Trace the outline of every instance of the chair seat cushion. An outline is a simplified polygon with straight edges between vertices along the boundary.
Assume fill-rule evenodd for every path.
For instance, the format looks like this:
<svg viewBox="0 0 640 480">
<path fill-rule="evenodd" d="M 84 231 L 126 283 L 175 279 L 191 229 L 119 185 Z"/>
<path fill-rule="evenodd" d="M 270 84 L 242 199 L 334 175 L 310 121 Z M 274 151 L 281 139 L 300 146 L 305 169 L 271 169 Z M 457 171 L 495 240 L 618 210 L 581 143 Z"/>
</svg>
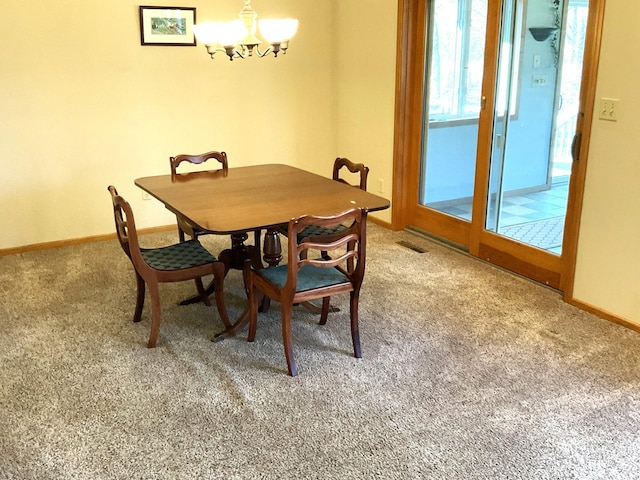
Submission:
<svg viewBox="0 0 640 480">
<path fill-rule="evenodd" d="M 310 265 L 305 265 L 298 271 L 298 275 L 296 292 L 344 283 L 348 283 L 349 279 L 335 267 L 329 268 L 323 268 Z M 276 267 L 262 269 L 257 271 L 261 276 L 281 289 L 285 285 L 287 278 L 287 273 L 288 269 L 287 265 L 281 265 Z"/>
<path fill-rule="evenodd" d="M 345 230 L 348 227 L 344 225 L 338 225 L 334 227 L 325 227 L 313 225 L 307 225 L 303 230 L 298 233 L 298 242 L 307 237 L 316 236 L 331 235 Z"/>
<path fill-rule="evenodd" d="M 155 269 L 168 271 L 171 270 L 178 270 L 198 266 L 217 261 L 217 259 L 196 240 L 191 240 L 172 245 L 153 249 L 141 249 L 141 255 L 145 262 Z"/>
</svg>

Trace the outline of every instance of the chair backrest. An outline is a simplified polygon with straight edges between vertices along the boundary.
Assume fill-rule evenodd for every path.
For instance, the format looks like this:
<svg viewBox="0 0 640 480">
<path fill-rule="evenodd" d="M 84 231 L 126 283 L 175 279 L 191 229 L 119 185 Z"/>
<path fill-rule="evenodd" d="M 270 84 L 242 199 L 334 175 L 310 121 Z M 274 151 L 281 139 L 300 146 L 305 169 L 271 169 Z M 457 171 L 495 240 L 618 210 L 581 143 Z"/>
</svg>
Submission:
<svg viewBox="0 0 640 480">
<path fill-rule="evenodd" d="M 285 289 L 289 289 L 292 295 L 296 288 L 299 270 L 307 265 L 323 268 L 332 268 L 336 267 L 350 279 L 356 291 L 360 288 L 364 274 L 366 254 L 366 226 L 367 210 L 362 208 L 354 208 L 334 216 L 316 216 L 308 215 L 290 220 L 288 227 L 288 269 Z M 325 234 L 310 236 L 298 240 L 298 234 L 310 225 L 331 228 L 348 225 L 329 235 Z"/>
<path fill-rule="evenodd" d="M 141 255 L 133 213 L 132 209 L 128 202 L 122 197 L 118 193 L 115 187 L 111 185 L 108 189 L 111 195 L 112 201 L 115 224 L 116 231 L 118 239 L 122 248 L 125 253 L 131 260 L 135 266 L 142 265 L 144 262 Z"/>
<path fill-rule="evenodd" d="M 359 184 L 351 186 L 361 188 L 359 189 L 367 191 L 367 179 L 369 171 L 368 167 L 361 163 L 354 163 L 349 160 L 350 159 L 338 157 L 334 162 L 333 173 L 332 179 L 338 181 L 351 185 L 349 182 L 340 177 L 340 170 L 345 167 L 350 172 L 355 174 L 359 172 L 360 178 Z"/>
<path fill-rule="evenodd" d="M 213 151 L 197 155 L 180 154 L 174 157 L 170 157 L 171 174 L 176 176 L 178 166 L 183 162 L 187 162 L 191 164 L 201 164 L 212 158 L 216 159 L 221 165 L 221 170 L 228 170 L 228 161 L 226 152 Z"/>
</svg>

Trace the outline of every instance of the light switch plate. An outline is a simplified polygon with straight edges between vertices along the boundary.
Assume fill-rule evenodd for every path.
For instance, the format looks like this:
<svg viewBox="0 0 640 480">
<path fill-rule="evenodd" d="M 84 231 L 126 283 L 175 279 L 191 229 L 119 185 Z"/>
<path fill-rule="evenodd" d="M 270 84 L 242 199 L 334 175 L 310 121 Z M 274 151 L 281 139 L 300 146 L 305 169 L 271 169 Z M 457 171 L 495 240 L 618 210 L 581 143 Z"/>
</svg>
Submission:
<svg viewBox="0 0 640 480">
<path fill-rule="evenodd" d="M 599 119 L 611 121 L 617 121 L 618 119 L 619 103 L 618 99 L 605 98 L 601 98 L 599 106 Z"/>
</svg>

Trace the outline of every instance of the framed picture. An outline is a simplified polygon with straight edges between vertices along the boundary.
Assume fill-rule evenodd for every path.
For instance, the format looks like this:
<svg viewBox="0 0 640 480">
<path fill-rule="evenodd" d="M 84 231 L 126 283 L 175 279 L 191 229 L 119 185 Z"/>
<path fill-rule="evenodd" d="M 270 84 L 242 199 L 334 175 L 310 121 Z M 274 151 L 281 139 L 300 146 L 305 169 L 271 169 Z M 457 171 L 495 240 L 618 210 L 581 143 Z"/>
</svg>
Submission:
<svg viewBox="0 0 640 480">
<path fill-rule="evenodd" d="M 193 26 L 195 23 L 196 9 L 187 7 L 139 6 L 140 20 L 141 45 L 187 46 L 196 46 L 196 40 L 193 31 Z"/>
</svg>

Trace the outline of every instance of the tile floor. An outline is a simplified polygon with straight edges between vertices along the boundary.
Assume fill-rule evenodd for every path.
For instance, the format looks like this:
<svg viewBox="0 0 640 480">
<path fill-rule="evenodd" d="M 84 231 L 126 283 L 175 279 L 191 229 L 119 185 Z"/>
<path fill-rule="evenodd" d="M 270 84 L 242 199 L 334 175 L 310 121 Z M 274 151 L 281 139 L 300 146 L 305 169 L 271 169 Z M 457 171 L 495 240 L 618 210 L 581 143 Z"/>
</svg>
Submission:
<svg viewBox="0 0 640 480">
<path fill-rule="evenodd" d="M 568 181 L 555 181 L 551 189 L 522 195 L 506 196 L 503 200 L 502 210 L 499 220 L 498 233 L 534 246 L 545 249 L 557 254 L 561 253 L 561 245 L 568 192 Z M 471 202 L 453 206 L 438 208 L 442 212 L 468 220 L 471 220 Z M 489 219 L 493 218 L 490 213 Z"/>
</svg>

